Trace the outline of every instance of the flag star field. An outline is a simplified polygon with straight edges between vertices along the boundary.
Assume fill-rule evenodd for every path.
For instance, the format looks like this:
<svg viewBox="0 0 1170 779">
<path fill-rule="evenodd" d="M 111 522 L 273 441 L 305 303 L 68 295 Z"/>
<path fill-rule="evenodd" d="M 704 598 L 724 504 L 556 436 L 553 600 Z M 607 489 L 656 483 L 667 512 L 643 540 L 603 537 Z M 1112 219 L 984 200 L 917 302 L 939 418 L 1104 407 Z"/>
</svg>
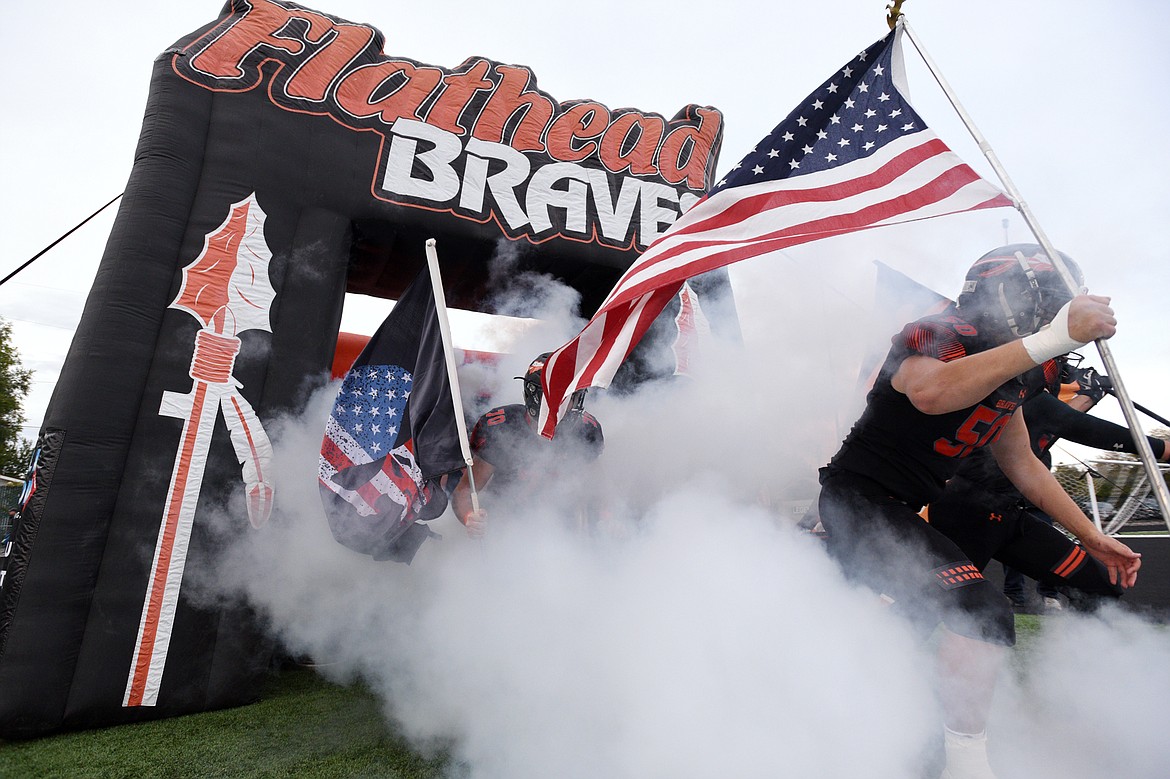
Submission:
<svg viewBox="0 0 1170 779">
<path fill-rule="evenodd" d="M 372 459 L 384 456 L 386 440 L 395 440 L 411 390 L 412 377 L 410 372 L 397 365 L 370 365 L 347 375 L 336 399 L 333 416 L 338 423 Z"/>
<path fill-rule="evenodd" d="M 923 122 L 894 86 L 892 79 L 894 49 L 883 40 L 869 47 L 818 88 L 764 139 L 713 188 L 711 192 L 770 179 L 782 179 L 830 169 L 871 155 L 887 143 L 899 137 L 926 128 Z"/>
</svg>

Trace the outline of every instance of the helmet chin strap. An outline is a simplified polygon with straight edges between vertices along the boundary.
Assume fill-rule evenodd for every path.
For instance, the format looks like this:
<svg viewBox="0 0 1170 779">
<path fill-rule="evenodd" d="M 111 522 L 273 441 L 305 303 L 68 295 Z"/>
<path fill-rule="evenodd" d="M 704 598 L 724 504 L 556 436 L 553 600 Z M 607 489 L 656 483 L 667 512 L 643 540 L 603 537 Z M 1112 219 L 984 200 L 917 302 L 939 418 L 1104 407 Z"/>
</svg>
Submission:
<svg viewBox="0 0 1170 779">
<path fill-rule="evenodd" d="M 1029 259 L 1025 257 L 1022 251 L 1018 250 L 1013 254 L 1019 263 L 1027 281 L 1029 289 L 1032 294 L 1031 300 L 1032 308 L 1032 320 L 1026 332 L 1021 332 L 1021 325 L 1015 321 L 1014 311 L 1007 300 L 1001 285 L 999 292 L 1000 300 L 1006 314 L 1011 331 L 1019 338 L 1033 333 L 1038 329 L 1040 317 L 1040 285 Z"/>
<path fill-rule="evenodd" d="M 1004 287 L 1001 283 L 998 290 L 998 298 L 1001 309 L 1011 333 L 1017 337 L 1021 337 L 1027 333 L 1020 333 L 1018 325 L 1015 318 L 1015 311 L 1008 300 L 1004 292 Z"/>
</svg>

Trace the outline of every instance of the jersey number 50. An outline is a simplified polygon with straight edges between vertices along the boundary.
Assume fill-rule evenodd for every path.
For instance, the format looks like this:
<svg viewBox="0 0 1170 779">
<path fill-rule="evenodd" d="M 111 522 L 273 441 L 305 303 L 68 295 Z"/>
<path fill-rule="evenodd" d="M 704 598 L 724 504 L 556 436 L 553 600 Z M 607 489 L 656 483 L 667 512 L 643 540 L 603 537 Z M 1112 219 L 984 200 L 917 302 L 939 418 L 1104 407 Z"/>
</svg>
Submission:
<svg viewBox="0 0 1170 779">
<path fill-rule="evenodd" d="M 976 407 L 956 432 L 954 439 L 940 438 L 935 441 L 934 446 L 935 451 L 946 456 L 960 458 L 968 456 L 974 449 L 994 442 L 999 436 L 1003 428 L 1011 418 L 1011 414 L 1003 414 L 985 406 L 980 405 Z"/>
</svg>

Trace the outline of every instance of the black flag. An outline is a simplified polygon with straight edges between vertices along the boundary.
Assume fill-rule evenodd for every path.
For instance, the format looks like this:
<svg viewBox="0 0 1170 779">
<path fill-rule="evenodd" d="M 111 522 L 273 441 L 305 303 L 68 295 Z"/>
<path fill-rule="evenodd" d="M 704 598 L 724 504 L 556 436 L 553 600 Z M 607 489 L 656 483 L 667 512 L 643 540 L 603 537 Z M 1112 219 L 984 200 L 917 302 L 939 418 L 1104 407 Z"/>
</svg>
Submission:
<svg viewBox="0 0 1170 779">
<path fill-rule="evenodd" d="M 319 461 L 319 487 L 331 530 L 338 543 L 379 560 L 409 562 L 430 532 L 421 522 L 440 516 L 447 507 L 447 496 L 439 484 L 440 477 L 464 466 L 439 325 L 428 269 L 424 267 L 365 347 L 344 378 L 327 423 Z"/>
</svg>

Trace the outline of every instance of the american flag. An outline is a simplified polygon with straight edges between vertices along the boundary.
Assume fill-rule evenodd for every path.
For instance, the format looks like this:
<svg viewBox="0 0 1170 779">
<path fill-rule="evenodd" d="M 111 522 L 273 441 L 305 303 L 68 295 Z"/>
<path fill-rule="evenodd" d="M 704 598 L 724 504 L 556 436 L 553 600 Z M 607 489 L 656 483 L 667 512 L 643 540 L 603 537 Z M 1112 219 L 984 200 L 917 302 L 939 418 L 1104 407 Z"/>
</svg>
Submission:
<svg viewBox="0 0 1170 779">
<path fill-rule="evenodd" d="M 858 230 L 977 209 L 1014 205 L 1001 190 L 980 178 L 930 130 L 906 100 L 899 27 L 848 62 L 801 103 L 693 207 L 681 216 L 625 273 L 580 334 L 550 356 L 543 377 L 542 434 L 550 438 L 574 391 L 592 386 L 606 387 L 622 362 L 686 279 L 729 264 L 799 244 Z"/>
<path fill-rule="evenodd" d="M 327 424 L 327 438 L 344 456 L 345 466 L 381 458 L 391 451 L 397 439 L 411 391 L 413 380 L 411 372 L 399 365 L 365 365 L 350 371 L 340 388 Z M 372 508 L 364 506 L 362 513 L 373 513 Z"/>
<path fill-rule="evenodd" d="M 319 488 L 331 530 L 338 543 L 376 558 L 408 561 L 417 545 L 406 548 L 399 542 L 416 521 L 437 517 L 447 506 L 446 496 L 438 484 L 439 477 L 463 466 L 453 400 L 445 364 L 444 350 L 428 272 L 425 268 L 406 291 L 345 375 L 327 421 L 319 459 Z"/>
</svg>

